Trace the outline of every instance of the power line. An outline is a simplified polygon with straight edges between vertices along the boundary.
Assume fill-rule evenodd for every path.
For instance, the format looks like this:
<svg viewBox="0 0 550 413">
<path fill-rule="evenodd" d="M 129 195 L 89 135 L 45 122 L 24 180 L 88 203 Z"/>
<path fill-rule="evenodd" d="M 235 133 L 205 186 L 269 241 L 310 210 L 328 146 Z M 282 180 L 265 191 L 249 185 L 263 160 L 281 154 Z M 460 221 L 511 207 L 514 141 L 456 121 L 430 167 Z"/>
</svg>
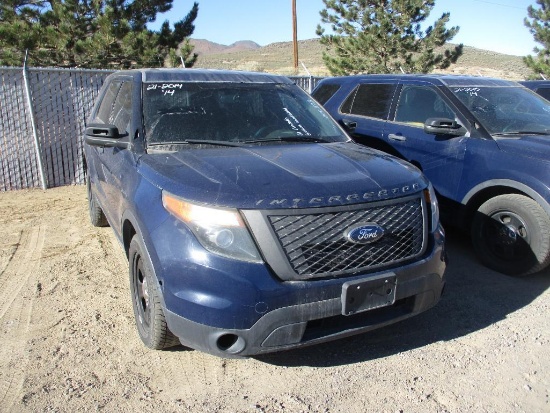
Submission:
<svg viewBox="0 0 550 413">
<path fill-rule="evenodd" d="M 512 8 L 524 10 L 527 10 L 527 7 L 521 7 L 504 4 L 490 1 L 484 0 L 472 0 L 475 1 L 490 4 L 499 6 Z"/>
</svg>

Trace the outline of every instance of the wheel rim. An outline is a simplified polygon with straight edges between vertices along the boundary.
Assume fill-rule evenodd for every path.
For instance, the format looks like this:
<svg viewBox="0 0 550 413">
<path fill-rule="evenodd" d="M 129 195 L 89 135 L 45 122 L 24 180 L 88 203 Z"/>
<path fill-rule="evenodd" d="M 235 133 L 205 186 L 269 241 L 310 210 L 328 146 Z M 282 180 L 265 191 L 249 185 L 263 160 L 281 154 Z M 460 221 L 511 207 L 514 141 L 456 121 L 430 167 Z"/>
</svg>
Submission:
<svg viewBox="0 0 550 413">
<path fill-rule="evenodd" d="M 530 252 L 530 232 L 526 223 L 519 215 L 509 211 L 500 211 L 491 215 L 490 219 L 486 220 L 482 230 L 482 237 L 485 241 L 490 253 L 502 260 L 510 262 L 521 260 L 529 256 Z"/>
<path fill-rule="evenodd" d="M 134 297 L 137 313 L 138 320 L 140 324 L 146 327 L 150 326 L 150 303 L 147 278 L 144 273 L 142 260 L 140 256 L 136 256 L 134 270 Z"/>
</svg>

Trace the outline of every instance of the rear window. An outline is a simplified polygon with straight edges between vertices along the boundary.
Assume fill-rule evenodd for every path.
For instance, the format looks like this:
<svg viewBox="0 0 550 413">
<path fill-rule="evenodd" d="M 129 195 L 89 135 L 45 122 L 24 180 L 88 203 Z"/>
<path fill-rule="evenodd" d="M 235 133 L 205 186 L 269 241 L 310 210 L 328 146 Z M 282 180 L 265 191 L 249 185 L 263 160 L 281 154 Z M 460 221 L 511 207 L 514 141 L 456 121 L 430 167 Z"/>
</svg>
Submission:
<svg viewBox="0 0 550 413">
<path fill-rule="evenodd" d="M 340 89 L 340 85 L 334 84 L 325 84 L 321 85 L 313 91 L 312 96 L 316 101 L 323 105 Z"/>
<path fill-rule="evenodd" d="M 340 110 L 342 113 L 362 116 L 366 116 L 381 119 L 387 119 L 390 108 L 393 95 L 397 86 L 392 84 L 361 84 L 351 93 L 345 101 Z"/>
</svg>

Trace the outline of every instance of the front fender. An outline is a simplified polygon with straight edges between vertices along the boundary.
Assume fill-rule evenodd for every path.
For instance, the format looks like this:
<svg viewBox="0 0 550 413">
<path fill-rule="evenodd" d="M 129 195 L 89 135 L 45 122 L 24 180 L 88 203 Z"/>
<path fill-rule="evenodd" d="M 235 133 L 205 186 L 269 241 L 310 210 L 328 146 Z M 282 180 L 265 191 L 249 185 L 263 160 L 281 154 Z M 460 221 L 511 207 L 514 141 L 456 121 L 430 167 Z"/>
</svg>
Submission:
<svg viewBox="0 0 550 413">
<path fill-rule="evenodd" d="M 463 198 L 461 202 L 463 205 L 467 205 L 476 195 L 486 189 L 496 187 L 507 187 L 524 193 L 536 201 L 550 217 L 550 187 L 539 181 L 535 181 L 533 187 L 517 181 L 509 179 L 494 179 L 480 183 L 472 188 Z"/>
</svg>

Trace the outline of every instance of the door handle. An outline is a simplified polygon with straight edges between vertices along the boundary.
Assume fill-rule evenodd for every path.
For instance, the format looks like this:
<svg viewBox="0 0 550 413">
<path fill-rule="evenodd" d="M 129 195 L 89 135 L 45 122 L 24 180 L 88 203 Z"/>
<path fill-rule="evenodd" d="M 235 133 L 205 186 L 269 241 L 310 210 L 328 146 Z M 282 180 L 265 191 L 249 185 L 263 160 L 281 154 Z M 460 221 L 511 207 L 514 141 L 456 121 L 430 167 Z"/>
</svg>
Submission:
<svg viewBox="0 0 550 413">
<path fill-rule="evenodd" d="M 388 137 L 389 139 L 397 141 L 405 141 L 408 139 L 405 136 L 401 135 L 393 134 L 389 134 Z"/>
<path fill-rule="evenodd" d="M 346 129 L 350 130 L 351 131 L 355 130 L 357 126 L 357 122 L 349 120 L 342 120 L 342 122 Z"/>
</svg>

